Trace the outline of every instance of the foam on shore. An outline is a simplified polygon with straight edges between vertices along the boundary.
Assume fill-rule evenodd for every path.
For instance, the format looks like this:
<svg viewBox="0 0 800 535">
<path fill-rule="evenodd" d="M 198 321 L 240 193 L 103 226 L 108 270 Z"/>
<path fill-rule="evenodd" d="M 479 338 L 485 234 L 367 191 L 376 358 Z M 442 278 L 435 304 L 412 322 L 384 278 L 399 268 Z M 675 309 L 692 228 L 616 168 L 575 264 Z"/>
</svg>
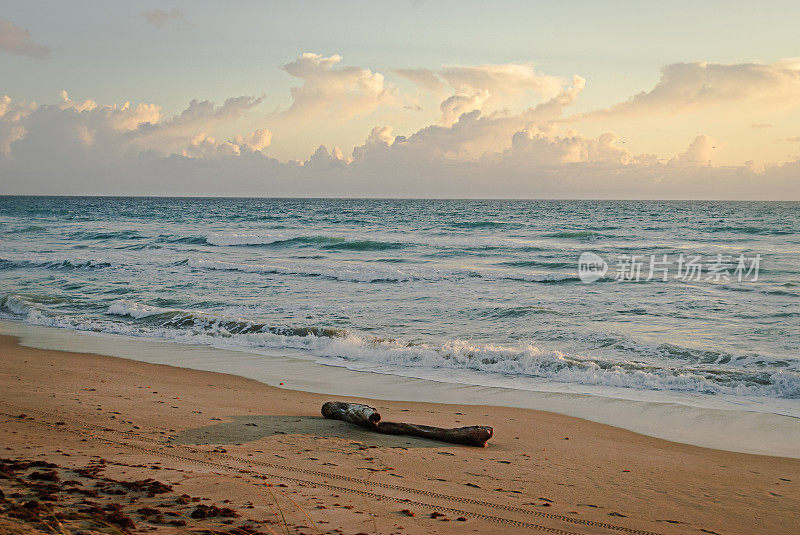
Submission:
<svg viewBox="0 0 800 535">
<path fill-rule="evenodd" d="M 791 416 L 731 408 L 692 406 L 670 402 L 613 398 L 564 392 L 539 392 L 498 387 L 469 385 L 385 374 L 359 372 L 340 367 L 326 366 L 298 355 L 253 353 L 103 334 L 88 333 L 9 322 L 0 322 L 0 333 L 19 337 L 22 345 L 44 349 L 92 353 L 179 367 L 232 374 L 291 389 L 335 395 L 363 396 L 377 399 L 515 407 L 549 411 L 607 424 L 651 436 L 682 443 L 737 452 L 800 458 L 800 419 Z"/>
</svg>

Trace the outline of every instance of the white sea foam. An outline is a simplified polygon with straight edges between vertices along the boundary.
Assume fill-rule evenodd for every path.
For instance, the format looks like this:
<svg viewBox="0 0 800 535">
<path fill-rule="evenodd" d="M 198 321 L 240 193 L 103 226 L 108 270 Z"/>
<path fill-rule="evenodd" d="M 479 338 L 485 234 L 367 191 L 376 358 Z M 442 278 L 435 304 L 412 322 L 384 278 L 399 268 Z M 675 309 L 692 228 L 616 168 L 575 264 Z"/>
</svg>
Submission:
<svg viewBox="0 0 800 535">
<path fill-rule="evenodd" d="M 576 281 L 580 280 L 576 273 L 546 273 L 508 272 L 506 273 L 501 273 L 496 276 L 499 279 L 505 279 L 529 282 L 549 282 Z M 489 278 L 485 274 L 483 278 Z"/>
<path fill-rule="evenodd" d="M 446 280 L 456 280 L 468 278 L 479 278 L 498 281 L 509 280 L 527 282 L 562 282 L 579 280 L 576 274 L 564 273 L 533 273 L 521 271 L 517 272 L 496 270 L 454 269 L 438 269 L 414 267 L 401 269 L 377 266 L 373 264 L 340 263 L 336 264 L 303 264 L 299 263 L 287 264 L 254 264 L 201 259 L 188 259 L 188 265 L 195 268 L 202 269 L 271 274 L 323 277 L 342 281 L 357 282 L 407 282 L 417 280 L 435 281 Z"/>
<path fill-rule="evenodd" d="M 238 246 L 271 245 L 293 240 L 324 246 L 339 242 L 370 242 L 392 244 L 405 243 L 411 245 L 441 249 L 495 249 L 493 248 L 532 250 L 553 248 L 544 238 L 501 238 L 489 236 L 447 235 L 443 236 L 427 235 L 423 239 L 407 234 L 385 233 L 366 233 L 356 230 L 343 230 L 334 235 L 310 235 L 299 232 L 283 233 L 254 233 L 250 232 L 214 233 L 206 236 L 206 242 L 210 245 L 223 247 Z M 559 248 L 563 249 L 569 246 L 560 243 Z M 575 245 L 574 249 L 580 249 L 580 245 Z"/>
<path fill-rule="evenodd" d="M 11 313 L 22 316 L 27 316 L 33 309 L 32 303 L 28 300 L 20 296 L 14 295 L 8 295 L 3 298 L 2 303 L 5 308 Z"/>
<path fill-rule="evenodd" d="M 33 253 L 5 252 L 0 252 L 0 262 L 6 262 L 21 267 L 36 267 L 50 269 L 97 269 L 116 266 L 116 262 L 107 257 L 101 257 L 89 258 L 77 256 L 66 257 L 62 255 L 41 253 Z"/>
<path fill-rule="evenodd" d="M 219 246 L 252 245 L 267 245 L 290 238 L 284 235 L 264 233 L 216 233 L 206 237 L 207 244 Z"/>
<path fill-rule="evenodd" d="M 189 259 L 188 264 L 192 267 L 202 269 L 246 272 L 251 273 L 278 274 L 325 277 L 342 281 L 359 282 L 367 282 L 388 281 L 395 282 L 410 281 L 419 277 L 409 272 L 392 268 L 382 268 L 355 264 L 345 266 L 341 265 L 299 264 L 290 265 L 286 264 L 252 264 L 199 259 Z"/>
<path fill-rule="evenodd" d="M 118 300 L 111 304 L 106 312 L 109 314 L 123 316 L 127 316 L 139 319 L 168 312 L 168 309 L 161 308 L 124 300 Z"/>
<path fill-rule="evenodd" d="M 650 365 L 608 362 L 603 359 L 569 355 L 557 350 L 544 350 L 532 344 L 505 346 L 472 343 L 465 341 L 450 341 L 441 346 L 422 345 L 410 346 L 399 341 L 375 341 L 354 335 L 346 338 L 324 341 L 324 347 L 315 349 L 317 353 L 324 356 L 324 362 L 364 371 L 389 368 L 399 372 L 408 368 L 470 370 L 508 376 L 522 376 L 542 378 L 558 382 L 652 390 L 661 390 L 791 398 L 800 397 L 800 375 L 791 372 L 773 371 L 769 373 L 769 384 L 760 384 L 747 372 L 741 369 L 724 370 L 728 375 L 724 382 L 714 380 L 715 370 L 699 367 L 679 371 Z M 738 380 L 731 380 L 734 374 L 739 375 Z"/>
<path fill-rule="evenodd" d="M 607 390 L 611 396 L 624 389 L 690 392 L 681 399 L 712 398 L 695 393 L 762 395 L 762 406 L 786 406 L 769 397 L 796 397 L 800 368 L 797 231 L 796 205 L 661 203 L 438 202 L 155 200 L 8 199 L 0 211 L 0 275 L 7 298 L 0 297 L 0 316 L 38 324 L 189 342 L 262 353 L 299 351 L 324 363 L 375 372 L 481 383 L 486 378 L 499 387 Z M 576 278 L 577 258 L 588 249 L 612 263 L 616 255 L 763 254 L 762 271 L 759 281 L 715 283 L 709 281 L 583 284 Z M 652 215 L 652 224 L 638 225 L 643 210 Z M 47 230 L 32 232 L 32 223 Z"/>
<path fill-rule="evenodd" d="M 324 364 L 346 367 L 355 370 L 406 375 L 412 368 L 417 376 L 438 375 L 440 370 L 464 370 L 491 374 L 495 376 L 541 378 L 556 382 L 619 388 L 785 398 L 800 398 L 800 374 L 791 370 L 752 371 L 737 365 L 692 365 L 678 369 L 653 363 L 612 361 L 598 357 L 568 354 L 558 350 L 540 348 L 533 343 L 526 342 L 510 345 L 480 344 L 462 340 L 451 340 L 440 344 L 410 344 L 402 340 L 387 340 L 352 332 L 342 332 L 342 336 L 290 335 L 261 328 L 239 334 L 231 333 L 231 327 L 246 328 L 245 320 L 201 312 L 170 310 L 128 301 L 118 301 L 109 306 L 108 313 L 142 319 L 172 311 L 189 321 L 192 327 L 176 328 L 169 317 L 161 324 L 134 325 L 129 323 L 64 317 L 46 313 L 22 296 L 8 295 L 2 298 L 2 308 L 29 323 L 80 330 L 148 337 L 246 351 L 273 350 L 301 350 Z"/>
</svg>

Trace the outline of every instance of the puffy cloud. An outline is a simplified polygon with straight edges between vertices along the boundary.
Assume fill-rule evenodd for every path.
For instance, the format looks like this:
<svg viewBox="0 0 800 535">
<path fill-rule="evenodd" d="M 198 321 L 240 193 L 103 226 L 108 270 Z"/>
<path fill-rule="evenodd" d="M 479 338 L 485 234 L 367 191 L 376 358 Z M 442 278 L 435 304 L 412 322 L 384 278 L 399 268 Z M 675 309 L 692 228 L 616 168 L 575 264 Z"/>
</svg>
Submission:
<svg viewBox="0 0 800 535">
<path fill-rule="evenodd" d="M 321 171 L 344 170 L 351 160 L 345 158 L 340 148 L 335 146 L 330 152 L 327 147 L 320 145 L 307 161 L 297 163 L 304 168 L 303 169 L 306 174 Z"/>
<path fill-rule="evenodd" d="M 29 32 L 25 29 L 16 25 L 7 19 L 0 18 L 0 49 L 19 55 L 25 55 L 38 58 L 47 58 L 50 54 L 50 49 L 46 46 L 33 41 Z"/>
<path fill-rule="evenodd" d="M 419 86 L 429 91 L 436 92 L 440 92 L 444 89 L 445 85 L 437 73 L 429 69 L 395 69 L 393 72 L 398 75 L 409 80 Z"/>
<path fill-rule="evenodd" d="M 184 157 L 199 158 L 213 158 L 229 156 L 240 156 L 242 153 L 260 151 L 271 144 L 272 134 L 269 130 L 255 130 L 251 135 L 246 137 L 239 135 L 235 135 L 233 139 L 225 142 L 217 142 L 215 138 L 205 133 L 201 133 L 192 138 L 189 144 L 181 153 Z"/>
<path fill-rule="evenodd" d="M 367 138 L 363 145 L 354 148 L 353 153 L 353 159 L 361 159 L 367 157 L 371 152 L 380 151 L 384 151 L 390 147 L 396 139 L 393 133 L 392 127 L 387 126 L 373 128 Z"/>
<path fill-rule="evenodd" d="M 442 114 L 441 122 L 446 125 L 453 124 L 461 114 L 489 108 L 497 109 L 505 106 L 514 99 L 533 93 L 545 99 L 551 98 L 561 92 L 562 82 L 559 78 L 539 73 L 529 64 L 486 64 L 474 66 L 446 66 L 438 71 L 426 69 L 399 69 L 394 72 L 427 90 L 437 93 L 442 93 L 445 86 L 452 88 L 454 94 L 445 98 L 440 107 Z"/>
<path fill-rule="evenodd" d="M 668 164 L 675 165 L 680 165 L 701 166 L 705 165 L 710 166 L 712 155 L 716 147 L 713 140 L 709 137 L 704 135 L 698 135 L 689 146 L 685 152 L 679 154 L 670 160 Z"/>
<path fill-rule="evenodd" d="M 561 116 L 565 108 L 569 107 L 574 103 L 585 88 L 586 81 L 582 76 L 574 75 L 572 81 L 572 85 L 564 88 L 552 98 L 536 107 L 536 111 L 539 116 L 548 117 L 553 120 Z"/>
<path fill-rule="evenodd" d="M 271 143 L 273 134 L 268 130 L 264 129 L 260 129 L 254 131 L 249 137 L 245 137 L 238 135 L 234 136 L 234 143 L 251 151 L 260 151 L 263 149 L 268 147 Z"/>
<path fill-rule="evenodd" d="M 21 163 L 28 162 L 32 169 L 38 169 L 107 164 L 123 165 L 143 154 L 159 155 L 163 156 L 178 152 L 195 157 L 230 155 L 259 151 L 270 145 L 272 134 L 266 130 L 257 130 L 247 137 L 236 135 L 231 141 L 220 143 L 206 133 L 218 128 L 229 128 L 245 113 L 260 103 L 261 99 L 250 97 L 230 98 L 221 107 L 207 101 L 192 100 L 186 109 L 165 121 L 160 106 L 143 103 L 132 106 L 128 101 L 121 105 L 99 105 L 90 99 L 80 102 L 72 100 L 66 92 L 62 92 L 62 102 L 57 105 L 18 105 L 5 96 L 0 103 L 0 158 Z"/>
<path fill-rule="evenodd" d="M 619 145 L 619 137 L 609 132 L 592 139 L 573 132 L 561 136 L 532 128 L 514 133 L 510 148 L 501 153 L 487 154 L 476 160 L 449 159 L 444 157 L 423 158 L 404 137 L 377 136 L 374 130 L 366 144 L 371 150 L 354 152 L 354 161 L 337 175 L 335 188 L 315 177 L 318 185 L 349 192 L 356 196 L 383 196 L 406 197 L 410 194 L 434 197 L 518 198 L 749 199 L 796 199 L 800 186 L 800 161 L 759 169 L 750 166 L 710 167 L 705 157 L 711 140 L 701 135 L 673 162 L 662 163 L 657 156 L 646 154 L 634 155 Z M 374 177 L 390 178 L 375 183 Z M 307 183 L 312 179 L 303 176 L 303 182 Z"/>
<path fill-rule="evenodd" d="M 0 156 L 10 154 L 11 144 L 25 135 L 24 119 L 38 107 L 35 103 L 25 104 L 15 104 L 8 95 L 4 95 L 0 100 Z"/>
<path fill-rule="evenodd" d="M 399 136 L 388 123 L 371 129 L 365 141 L 347 158 L 338 147 L 320 146 L 306 159 L 280 162 L 261 152 L 272 144 L 272 133 L 264 128 L 247 135 L 231 135 L 240 119 L 257 107 L 261 98 L 233 97 L 221 104 L 193 99 L 184 110 L 169 118 L 156 104 L 101 105 L 92 100 L 73 100 L 65 91 L 58 105 L 19 104 L 4 96 L 0 101 L 0 188 L 1 193 L 150 194 L 422 197 L 743 198 L 796 198 L 800 187 L 800 161 L 779 165 L 709 166 L 717 144 L 706 136 L 698 136 L 686 150 L 669 159 L 626 151 L 615 133 L 587 135 L 568 129 L 563 115 L 584 90 L 586 80 L 576 75 L 569 84 L 544 79 L 531 68 L 492 68 L 480 67 L 410 73 L 433 90 L 440 81 L 444 124 L 431 124 Z M 304 82 L 292 92 L 294 103 L 284 115 L 271 115 L 272 121 L 291 126 L 303 118 L 335 117 L 341 120 L 370 113 L 395 98 L 380 74 L 355 67 L 339 67 L 341 57 L 304 54 L 283 68 Z M 544 101 L 528 108 L 492 108 L 515 95 L 529 97 L 532 92 Z M 299 132 L 321 137 L 318 123 Z M 497 94 L 505 97 L 489 105 Z M 338 128 L 337 121 L 325 122 Z"/>
<path fill-rule="evenodd" d="M 465 92 L 473 90 L 486 90 L 494 94 L 517 95 L 532 91 L 545 98 L 551 98 L 560 91 L 562 83 L 559 78 L 539 73 L 530 65 L 518 64 L 486 64 L 475 66 L 451 66 L 443 68 L 438 75 L 458 92 Z"/>
<path fill-rule="evenodd" d="M 222 126 L 232 124 L 246 113 L 262 103 L 263 97 L 257 98 L 246 96 L 228 98 L 221 107 L 212 102 L 194 99 L 190 102 L 188 107 L 179 114 L 168 120 L 155 123 L 148 122 L 139 124 L 134 135 L 130 139 L 130 146 L 138 150 L 153 148 L 164 150 L 170 150 L 201 133 L 210 131 Z"/>
<path fill-rule="evenodd" d="M 488 90 L 477 90 L 471 94 L 457 93 L 447 98 L 441 103 L 440 108 L 442 115 L 442 122 L 449 125 L 454 123 L 461 115 L 476 110 L 480 110 L 485 102 L 491 96 Z"/>
<path fill-rule="evenodd" d="M 550 100 L 516 114 L 500 112 L 483 115 L 479 110 L 462 113 L 454 123 L 446 126 L 432 125 L 419 130 L 407 138 L 402 136 L 389 141 L 386 128 L 373 130 L 365 145 L 354 149 L 354 157 L 375 158 L 387 158 L 393 161 L 399 160 L 476 160 L 488 155 L 498 154 L 509 148 L 514 134 L 525 129 L 534 128 L 541 131 L 553 131 L 555 122 L 562 117 L 564 109 L 571 105 L 577 98 L 584 86 L 584 80 L 576 75 L 571 85 L 564 88 Z M 380 132 L 382 139 L 376 137 Z"/>
<path fill-rule="evenodd" d="M 426 69 L 395 69 L 395 73 L 430 91 L 441 91 L 446 84 L 458 93 L 468 93 L 483 90 L 496 94 L 517 95 L 532 91 L 548 99 L 559 92 L 562 82 L 559 78 L 539 73 L 530 65 L 526 64 L 508 63 L 510 64 L 485 64 L 474 66 L 446 66 L 437 71 Z"/>
<path fill-rule="evenodd" d="M 206 133 L 200 133 L 192 139 L 187 148 L 182 151 L 182 155 L 191 158 L 210 158 L 228 156 L 234 156 L 240 154 L 240 148 L 231 141 L 223 142 L 217 142 L 215 138 L 207 135 Z"/>
<path fill-rule="evenodd" d="M 383 104 L 393 103 L 395 99 L 393 88 L 387 86 L 382 74 L 354 66 L 336 67 L 343 57 L 336 55 L 326 57 L 313 53 L 304 53 L 282 67 L 287 73 L 302 80 L 303 84 L 290 90 L 293 102 L 286 114 L 292 118 L 309 119 L 313 117 L 325 116 L 345 120 L 371 113 Z"/>
<path fill-rule="evenodd" d="M 479 158 L 464 158 L 458 149 L 479 132 L 506 132 L 519 118 L 481 116 L 479 112 L 466 113 L 452 127 L 430 126 L 408 137 L 396 136 L 389 126 L 372 129 L 364 144 L 353 152 L 352 160 L 345 158 L 339 150 L 320 147 L 305 162 L 279 162 L 254 149 L 267 141 L 268 133 L 258 132 L 221 142 L 206 134 L 197 134 L 188 139 L 182 155 L 151 149 L 126 153 L 124 141 L 149 125 L 121 132 L 110 125 L 101 132 L 81 128 L 92 122 L 75 122 L 75 116 L 96 116 L 105 106 L 79 112 L 74 107 L 44 106 L 23 114 L 27 135 L 12 145 L 11 157 L 0 158 L 1 193 L 259 195 L 389 197 L 421 196 L 425 197 L 584 198 L 629 198 L 796 199 L 800 183 L 800 161 L 768 167 L 708 167 L 706 159 L 710 140 L 701 136 L 672 162 L 661 163 L 653 156 L 632 154 L 620 147 L 614 134 L 586 137 L 574 132 L 560 133 L 533 126 L 510 133 L 504 150 L 483 153 Z M 0 123 L 17 108 L 3 98 L 4 113 Z M 60 142 L 54 147 L 42 145 L 45 132 Z M 528 117 L 536 117 L 536 108 L 528 111 Z M 553 118 L 551 112 L 538 118 Z M 87 143 L 86 133 L 95 134 Z"/>
<path fill-rule="evenodd" d="M 590 113 L 588 117 L 646 113 L 678 113 L 719 104 L 744 100 L 751 102 L 767 102 L 773 105 L 800 105 L 800 58 L 782 60 L 769 64 L 750 63 L 734 64 L 725 64 L 701 62 L 672 64 L 663 68 L 659 82 L 649 91 L 642 92 L 611 108 Z"/>
<path fill-rule="evenodd" d="M 72 110 L 79 113 L 92 112 L 84 116 L 89 122 L 104 121 L 113 129 L 119 131 L 129 131 L 134 130 L 145 124 L 156 124 L 162 119 L 161 107 L 154 104 L 141 103 L 132 108 L 129 101 L 124 102 L 121 106 L 99 106 L 91 98 L 81 102 L 72 101 L 67 92 L 62 90 L 60 94 L 63 102 L 57 107 L 61 110 Z"/>
<path fill-rule="evenodd" d="M 179 9 L 173 9 L 169 11 L 158 9 L 154 9 L 141 13 L 141 14 L 149 24 L 158 29 L 162 29 L 171 24 L 189 27 L 193 27 L 194 25 L 188 21 L 184 12 Z"/>
<path fill-rule="evenodd" d="M 647 155 L 635 156 L 617 145 L 620 138 L 616 134 L 610 133 L 603 134 L 596 138 L 587 138 L 573 132 L 563 136 L 549 136 L 542 132 L 535 129 L 518 132 L 513 136 L 511 148 L 504 154 L 504 160 L 509 163 L 522 164 L 533 166 L 558 166 L 562 164 L 591 163 L 608 163 L 623 166 L 635 164 L 649 165 L 657 161 L 655 157 Z"/>
</svg>

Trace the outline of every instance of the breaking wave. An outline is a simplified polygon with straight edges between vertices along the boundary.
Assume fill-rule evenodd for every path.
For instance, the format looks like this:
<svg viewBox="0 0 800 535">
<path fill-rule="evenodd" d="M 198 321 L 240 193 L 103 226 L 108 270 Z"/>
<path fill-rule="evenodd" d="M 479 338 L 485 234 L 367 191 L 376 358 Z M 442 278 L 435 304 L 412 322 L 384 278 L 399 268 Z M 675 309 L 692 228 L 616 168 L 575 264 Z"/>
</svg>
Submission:
<svg viewBox="0 0 800 535">
<path fill-rule="evenodd" d="M 129 301 L 120 300 L 115 302 L 108 308 L 107 313 L 111 315 L 132 317 L 137 320 L 143 320 L 147 323 L 163 327 L 208 331 L 220 336 L 227 336 L 258 333 L 269 333 L 287 336 L 313 336 L 330 338 L 344 336 L 346 331 L 339 329 L 308 326 L 299 327 L 279 326 L 270 326 L 265 323 L 226 317 L 200 311 L 162 308 Z"/>
<path fill-rule="evenodd" d="M 362 371 L 405 374 L 410 370 L 423 378 L 429 370 L 467 370 L 503 376 L 541 378 L 556 382 L 650 390 L 783 398 L 800 398 L 800 372 L 795 369 L 749 369 L 739 365 L 735 359 L 675 366 L 643 361 L 620 361 L 541 348 L 534 344 L 525 342 L 505 345 L 481 344 L 463 340 L 451 340 L 438 345 L 381 338 L 348 331 L 314 326 L 274 326 L 238 318 L 230 318 L 206 312 L 164 308 L 128 301 L 116 301 L 107 308 L 108 316 L 129 318 L 133 321 L 94 320 L 62 317 L 49 313 L 43 303 L 18 295 L 5 295 L 0 300 L 0 311 L 35 324 L 125 335 L 140 336 L 240 350 L 302 350 L 322 363 Z"/>
<path fill-rule="evenodd" d="M 496 221 L 459 221 L 450 223 L 449 226 L 455 228 L 464 228 L 468 229 L 479 228 L 490 228 L 501 227 L 507 224 L 502 222 Z"/>
<path fill-rule="evenodd" d="M 327 278 L 340 281 L 368 283 L 387 282 L 394 283 L 416 281 L 428 281 L 457 280 L 469 278 L 482 278 L 488 280 L 499 280 L 540 283 L 557 283 L 576 282 L 580 280 L 575 273 L 534 273 L 524 272 L 512 273 L 498 270 L 442 269 L 428 268 L 398 269 L 390 267 L 376 266 L 374 262 L 367 264 L 305 264 L 256 264 L 197 259 L 187 259 L 181 262 L 198 269 L 229 271 L 237 271 L 249 273 L 276 274 Z"/>
<path fill-rule="evenodd" d="M 786 228 L 763 227 L 749 226 L 718 226 L 709 228 L 708 231 L 715 233 L 745 234 L 756 235 L 774 235 L 779 236 L 783 235 L 796 234 L 798 231 Z"/>
<path fill-rule="evenodd" d="M 228 234 L 213 234 L 206 237 L 205 240 L 209 245 L 220 246 L 268 246 L 300 244 L 328 244 L 341 242 L 345 240 L 344 238 L 321 236 L 301 236 L 289 237 L 282 235 L 275 234 L 241 233 L 232 233 Z"/>
<path fill-rule="evenodd" d="M 344 241 L 330 244 L 323 247 L 326 249 L 336 249 L 360 251 L 367 251 L 395 249 L 406 247 L 406 244 L 399 242 L 391 242 L 367 240 L 356 240 L 352 241 Z"/>
<path fill-rule="evenodd" d="M 598 239 L 604 236 L 603 235 L 592 231 L 561 231 L 563 232 L 558 232 L 547 234 L 546 237 L 555 238 L 560 238 L 582 240 L 589 241 Z"/>
<path fill-rule="evenodd" d="M 293 347 L 323 362 L 355 369 L 518 388 L 551 389 L 547 381 L 645 389 L 789 397 L 796 397 L 800 356 L 800 230 L 797 203 L 684 203 L 548 201 L 389 201 L 266 199 L 107 199 L 3 197 L 0 210 L 0 317 L 49 326 L 198 343 L 262 353 L 273 349 L 286 356 Z M 650 255 L 702 255 L 706 265 L 719 253 L 732 257 L 762 255 L 758 280 L 679 280 L 673 263 L 668 281 L 646 277 Z M 605 276 L 590 285 L 578 280 L 578 257 L 587 250 L 595 251 L 610 264 Z M 623 259 L 643 254 L 642 281 L 613 282 Z M 741 406 L 776 411 L 795 403 L 740 399 Z M 689 404 L 705 404 L 701 396 L 677 396 Z M 604 395 L 602 387 L 579 389 Z M 627 395 L 609 387 L 609 396 Z"/>
<path fill-rule="evenodd" d="M 312 245 L 327 249 L 336 249 L 360 251 L 366 251 L 396 249 L 407 247 L 405 243 L 393 241 L 384 241 L 368 239 L 351 239 L 342 237 L 318 235 L 304 236 L 288 236 L 272 234 L 214 234 L 204 238 L 207 244 L 217 246 L 261 246 L 284 247 L 303 245 Z"/>
<path fill-rule="evenodd" d="M 81 231 L 75 232 L 70 235 L 71 238 L 79 240 L 139 240 L 144 238 L 137 230 L 124 230 L 111 232 L 103 231 Z"/>
<path fill-rule="evenodd" d="M 81 258 L 47 260 L 30 257 L 27 259 L 8 259 L 0 258 L 0 270 L 20 269 L 31 268 L 39 268 L 51 270 L 90 270 L 108 268 L 114 265 L 112 262 L 100 259 L 79 259 Z"/>
<path fill-rule="evenodd" d="M 400 282 L 416 280 L 418 276 L 404 271 L 388 268 L 383 269 L 370 266 L 343 266 L 321 265 L 296 266 L 272 264 L 253 264 L 197 259 L 188 259 L 187 264 L 191 267 L 199 269 L 230 271 L 237 271 L 251 273 L 274 274 L 292 275 L 314 277 L 323 277 L 336 280 L 351 282 Z"/>
</svg>

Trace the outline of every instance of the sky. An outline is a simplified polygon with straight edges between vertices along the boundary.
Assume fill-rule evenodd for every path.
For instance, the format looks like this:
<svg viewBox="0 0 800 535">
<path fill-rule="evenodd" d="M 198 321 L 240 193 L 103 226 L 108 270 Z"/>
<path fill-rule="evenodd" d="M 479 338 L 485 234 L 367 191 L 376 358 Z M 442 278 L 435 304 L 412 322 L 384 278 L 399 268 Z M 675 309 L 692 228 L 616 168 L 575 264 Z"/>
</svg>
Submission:
<svg viewBox="0 0 800 535">
<path fill-rule="evenodd" d="M 392 2 L 149 2 L 0 0 L 0 194 L 254 195 L 259 196 L 740 199 L 800 200 L 800 41 L 796 28 L 800 7 L 797 2 L 495 2 L 400 0 Z"/>
</svg>

